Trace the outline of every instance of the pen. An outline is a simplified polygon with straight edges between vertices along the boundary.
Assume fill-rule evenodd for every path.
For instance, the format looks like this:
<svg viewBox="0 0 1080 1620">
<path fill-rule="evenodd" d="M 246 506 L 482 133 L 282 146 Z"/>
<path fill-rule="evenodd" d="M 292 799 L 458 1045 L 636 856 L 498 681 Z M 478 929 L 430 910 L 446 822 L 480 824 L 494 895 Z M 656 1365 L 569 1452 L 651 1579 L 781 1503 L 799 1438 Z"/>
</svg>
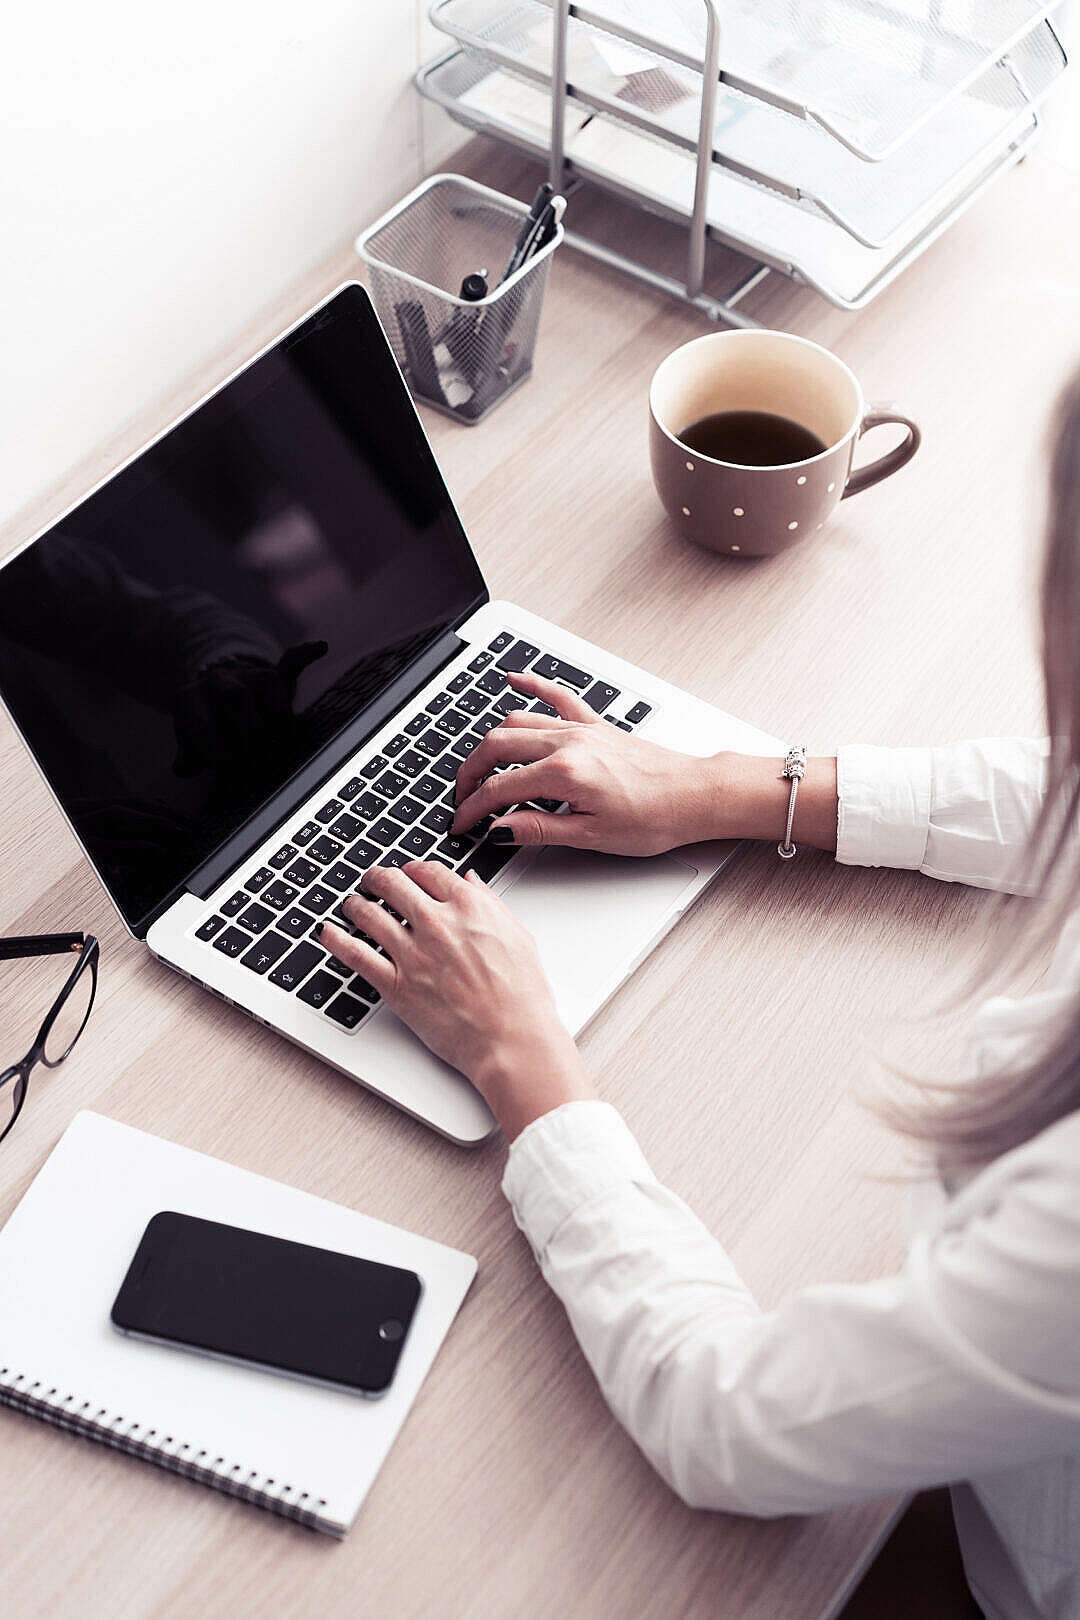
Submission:
<svg viewBox="0 0 1080 1620">
<path fill-rule="evenodd" d="M 519 268 L 524 250 L 538 219 L 546 207 L 553 193 L 553 188 L 550 182 L 544 182 L 538 189 L 525 219 L 521 227 L 508 263 L 500 279 L 504 281 Z"/>
</svg>

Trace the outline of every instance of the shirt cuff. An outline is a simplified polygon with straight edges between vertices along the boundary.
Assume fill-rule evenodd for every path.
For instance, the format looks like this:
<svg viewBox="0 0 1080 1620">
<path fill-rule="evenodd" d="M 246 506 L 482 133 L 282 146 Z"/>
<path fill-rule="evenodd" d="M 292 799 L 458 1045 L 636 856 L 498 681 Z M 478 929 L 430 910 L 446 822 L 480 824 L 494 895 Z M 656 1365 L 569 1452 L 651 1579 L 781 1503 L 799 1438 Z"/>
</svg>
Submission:
<svg viewBox="0 0 1080 1620">
<path fill-rule="evenodd" d="M 838 813 L 836 858 L 843 864 L 919 869 L 924 862 L 930 823 L 932 770 L 932 751 L 925 748 L 892 749 L 862 745 L 850 745 L 837 750 Z"/>
<path fill-rule="evenodd" d="M 512 1143 L 501 1186 L 511 1205 L 517 1223 L 526 1236 L 538 1261 L 562 1222 L 582 1206 L 627 1183 L 655 1183 L 656 1179 L 628 1126 L 612 1105 L 592 1099 L 566 1103 L 533 1121 Z"/>
</svg>

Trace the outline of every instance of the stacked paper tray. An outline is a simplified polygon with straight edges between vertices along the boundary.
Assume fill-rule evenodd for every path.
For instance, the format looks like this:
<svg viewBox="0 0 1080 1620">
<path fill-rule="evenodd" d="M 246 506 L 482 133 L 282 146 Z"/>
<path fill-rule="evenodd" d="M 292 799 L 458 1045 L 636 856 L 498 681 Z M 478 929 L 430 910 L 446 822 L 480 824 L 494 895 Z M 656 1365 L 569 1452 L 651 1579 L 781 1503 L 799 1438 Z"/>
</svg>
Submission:
<svg viewBox="0 0 1080 1620">
<path fill-rule="evenodd" d="M 1021 158 L 1036 133 L 1036 115 L 1030 109 L 987 150 L 983 148 L 953 170 L 936 194 L 907 210 L 905 225 L 881 246 L 868 246 L 820 208 L 714 161 L 710 174 L 707 213 L 709 236 L 814 287 L 840 308 L 861 308 L 937 237 L 992 179 Z M 623 119 L 598 114 L 576 95 L 568 98 L 564 128 L 566 157 L 572 172 L 652 212 L 685 223 L 692 211 L 695 171 L 692 151 Z M 551 90 L 481 51 L 462 48 L 420 71 L 417 88 L 466 127 L 509 143 L 543 160 L 550 148 Z"/>
</svg>

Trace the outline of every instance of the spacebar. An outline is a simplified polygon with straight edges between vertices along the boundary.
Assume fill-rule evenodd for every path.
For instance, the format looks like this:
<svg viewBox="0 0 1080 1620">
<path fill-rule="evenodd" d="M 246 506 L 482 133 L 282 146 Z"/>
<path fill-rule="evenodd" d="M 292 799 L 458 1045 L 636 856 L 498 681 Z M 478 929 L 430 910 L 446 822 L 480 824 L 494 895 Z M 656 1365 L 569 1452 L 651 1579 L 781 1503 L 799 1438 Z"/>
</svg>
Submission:
<svg viewBox="0 0 1080 1620">
<path fill-rule="evenodd" d="M 484 882 L 490 882 L 519 851 L 519 847 L 515 845 L 496 845 L 486 842 L 478 846 L 459 869 L 462 876 L 471 871 L 475 871 Z"/>
</svg>

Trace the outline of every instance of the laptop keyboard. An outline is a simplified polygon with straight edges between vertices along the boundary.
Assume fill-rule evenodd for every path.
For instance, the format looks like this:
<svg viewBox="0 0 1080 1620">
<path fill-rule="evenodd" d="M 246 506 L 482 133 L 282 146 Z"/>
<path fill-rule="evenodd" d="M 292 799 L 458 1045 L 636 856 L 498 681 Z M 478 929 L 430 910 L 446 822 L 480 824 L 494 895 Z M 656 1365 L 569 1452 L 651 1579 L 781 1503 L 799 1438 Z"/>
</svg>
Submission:
<svg viewBox="0 0 1080 1620">
<path fill-rule="evenodd" d="M 435 693 L 372 758 L 346 776 L 308 820 L 300 821 L 270 857 L 245 877 L 237 873 L 238 887 L 195 928 L 195 937 L 349 1032 L 359 1028 L 381 999 L 372 986 L 310 937 L 324 918 L 363 939 L 368 938 L 345 917 L 342 907 L 372 865 L 401 867 L 416 859 L 436 861 L 463 874 L 474 869 L 487 882 L 499 874 L 522 852 L 514 845 L 494 845 L 487 839 L 492 817 L 462 835 L 451 835 L 457 770 L 483 737 L 515 708 L 554 714 L 550 706 L 512 692 L 506 672 L 529 670 L 574 690 L 608 722 L 630 732 L 652 712 L 649 704 L 626 697 L 620 689 L 504 630 Z M 550 812 L 560 808 L 558 801 L 540 800 L 531 806 Z"/>
</svg>

